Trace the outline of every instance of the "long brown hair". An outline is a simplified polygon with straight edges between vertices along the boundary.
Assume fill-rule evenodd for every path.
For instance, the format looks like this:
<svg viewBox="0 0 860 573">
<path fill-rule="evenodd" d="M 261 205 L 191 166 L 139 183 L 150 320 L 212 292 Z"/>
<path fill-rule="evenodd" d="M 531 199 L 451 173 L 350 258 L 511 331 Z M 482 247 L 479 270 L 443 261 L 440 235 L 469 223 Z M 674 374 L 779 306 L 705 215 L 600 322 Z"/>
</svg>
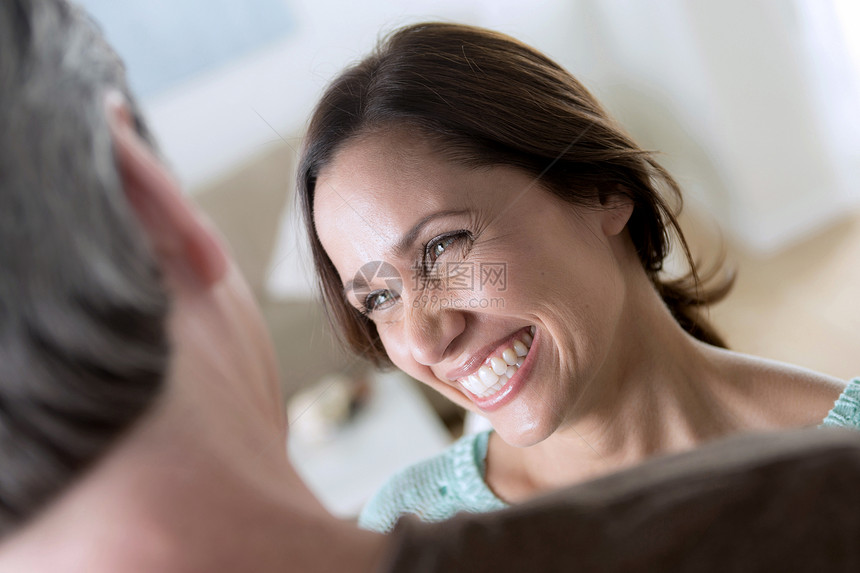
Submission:
<svg viewBox="0 0 860 573">
<path fill-rule="evenodd" d="M 311 118 L 299 167 L 297 187 L 320 287 L 331 321 L 349 346 L 378 365 L 389 363 L 373 322 L 345 301 L 339 276 L 317 237 L 313 215 L 314 188 L 320 171 L 347 142 L 368 132 L 406 126 L 425 138 L 449 160 L 475 167 L 503 164 L 516 167 L 538 178 L 550 192 L 574 204 L 593 204 L 619 192 L 633 200 L 634 209 L 627 228 L 643 266 L 662 299 L 681 326 L 698 339 L 717 346 L 726 345 L 698 309 L 722 298 L 730 289 L 731 279 L 708 289 L 703 287 L 676 217 L 681 205 L 680 188 L 671 175 L 617 125 L 582 84 L 552 60 L 521 42 L 499 33 L 470 26 L 442 23 L 422 23 L 401 28 L 384 39 L 372 54 L 343 72 L 325 91 Z M 673 234 L 691 269 L 686 276 L 668 281 L 661 274 Z M 661 192 L 676 201 L 676 210 L 671 209 Z"/>
</svg>

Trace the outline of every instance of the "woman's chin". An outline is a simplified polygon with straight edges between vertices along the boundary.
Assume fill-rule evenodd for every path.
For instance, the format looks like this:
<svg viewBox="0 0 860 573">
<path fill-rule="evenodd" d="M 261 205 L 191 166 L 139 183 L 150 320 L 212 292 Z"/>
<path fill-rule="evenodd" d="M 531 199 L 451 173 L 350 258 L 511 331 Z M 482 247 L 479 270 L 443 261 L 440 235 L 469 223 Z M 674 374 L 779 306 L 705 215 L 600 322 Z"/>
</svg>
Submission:
<svg viewBox="0 0 860 573">
<path fill-rule="evenodd" d="M 533 446 L 545 440 L 552 434 L 552 430 L 534 420 L 527 423 L 512 423 L 508 420 L 500 421 L 495 421 L 491 420 L 495 431 L 504 442 L 512 447 L 525 448 Z"/>
</svg>

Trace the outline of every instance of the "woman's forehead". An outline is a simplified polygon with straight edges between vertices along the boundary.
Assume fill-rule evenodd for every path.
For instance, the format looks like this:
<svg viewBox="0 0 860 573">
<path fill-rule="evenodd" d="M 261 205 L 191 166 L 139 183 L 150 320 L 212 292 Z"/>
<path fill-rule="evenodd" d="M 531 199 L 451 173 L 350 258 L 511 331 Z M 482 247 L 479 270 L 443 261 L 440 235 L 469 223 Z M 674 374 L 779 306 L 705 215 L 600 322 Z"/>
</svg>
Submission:
<svg viewBox="0 0 860 573">
<path fill-rule="evenodd" d="M 351 208 L 359 215 L 386 218 L 405 216 L 420 217 L 423 211 L 449 207 L 467 200 L 463 192 L 463 179 L 469 177 L 469 169 L 444 160 L 425 142 L 406 133 L 386 133 L 363 137 L 348 144 L 336 153 L 332 161 L 322 169 L 317 180 L 314 201 L 315 219 L 327 218 Z M 389 220 L 388 224 L 396 224 L 398 220 Z"/>
</svg>

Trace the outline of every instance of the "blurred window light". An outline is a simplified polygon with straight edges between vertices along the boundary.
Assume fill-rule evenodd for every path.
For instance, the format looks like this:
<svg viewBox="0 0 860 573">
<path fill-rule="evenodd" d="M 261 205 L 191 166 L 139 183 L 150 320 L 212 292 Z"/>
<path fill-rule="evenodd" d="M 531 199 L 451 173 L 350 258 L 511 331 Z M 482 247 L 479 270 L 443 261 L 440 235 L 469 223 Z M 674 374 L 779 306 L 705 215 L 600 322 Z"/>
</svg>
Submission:
<svg viewBox="0 0 860 573">
<path fill-rule="evenodd" d="M 826 117 L 823 122 L 829 123 L 831 142 L 839 154 L 860 155 L 860 65 L 860 3 L 856 0 L 832 0 L 828 3 L 815 0 L 807 0 L 800 3 L 800 10 L 806 34 L 807 53 L 811 56 L 810 68 L 817 85 L 821 106 Z"/>
<path fill-rule="evenodd" d="M 80 4 L 92 14 L 127 65 L 130 84 L 141 97 L 146 98 L 156 95 L 202 72 L 217 68 L 236 58 L 249 54 L 289 35 L 293 30 L 293 22 L 287 0 L 130 0 L 78 0 Z"/>
<path fill-rule="evenodd" d="M 856 0 L 833 0 L 834 9 L 841 28 L 843 39 L 847 50 L 852 60 L 858 75 L 860 75 L 860 3 Z"/>
</svg>

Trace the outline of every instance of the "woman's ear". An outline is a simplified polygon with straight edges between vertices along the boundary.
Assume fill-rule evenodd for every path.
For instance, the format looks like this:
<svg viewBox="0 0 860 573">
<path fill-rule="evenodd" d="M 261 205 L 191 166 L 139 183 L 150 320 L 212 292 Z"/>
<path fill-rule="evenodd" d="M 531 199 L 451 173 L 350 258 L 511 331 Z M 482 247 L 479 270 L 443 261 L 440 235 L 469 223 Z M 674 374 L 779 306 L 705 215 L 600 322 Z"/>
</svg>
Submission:
<svg viewBox="0 0 860 573">
<path fill-rule="evenodd" d="M 223 278 L 228 268 L 228 256 L 222 244 L 209 224 L 183 196 L 178 186 L 163 163 L 157 158 L 150 147 L 137 133 L 126 99 L 118 91 L 112 91 L 105 96 L 105 107 L 113 144 L 115 159 L 127 199 L 150 240 L 164 272 L 173 280 L 183 281 L 192 280 L 206 288 Z"/>
<path fill-rule="evenodd" d="M 602 230 L 606 236 L 614 236 L 620 234 L 626 226 L 632 214 L 634 206 L 633 200 L 625 194 L 621 193 L 615 193 L 602 200 Z"/>
</svg>

